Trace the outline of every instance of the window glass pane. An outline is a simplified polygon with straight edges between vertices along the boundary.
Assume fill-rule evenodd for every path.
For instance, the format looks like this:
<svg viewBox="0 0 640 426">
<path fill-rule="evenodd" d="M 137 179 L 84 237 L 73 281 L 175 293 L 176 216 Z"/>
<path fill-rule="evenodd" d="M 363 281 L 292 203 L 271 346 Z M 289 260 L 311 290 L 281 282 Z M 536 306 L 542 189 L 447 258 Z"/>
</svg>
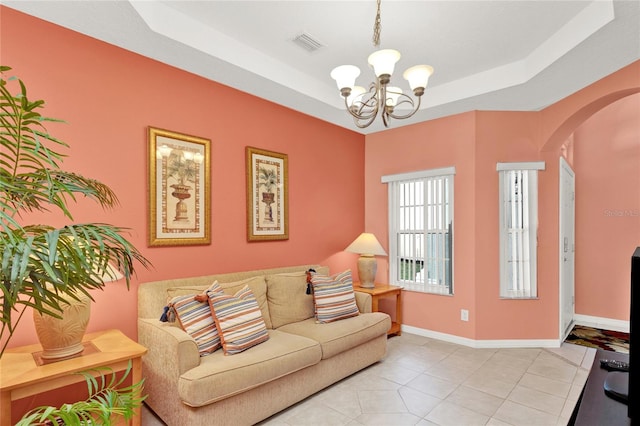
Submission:
<svg viewBox="0 0 640 426">
<path fill-rule="evenodd" d="M 531 213 L 531 208 L 537 206 L 537 191 L 530 184 L 531 178 L 535 182 L 536 170 L 507 170 L 499 172 L 502 185 L 502 190 L 500 194 L 501 218 L 501 238 L 500 242 L 501 250 L 501 297 L 518 298 L 527 298 L 536 297 L 535 273 L 531 273 L 536 269 L 532 266 L 532 255 L 535 255 L 535 233 L 536 225 L 530 221 L 535 220 L 536 215 Z"/>
<path fill-rule="evenodd" d="M 452 294 L 453 286 L 453 245 L 452 200 L 452 176 L 438 176 L 404 181 L 393 182 L 390 186 L 390 200 L 399 200 L 395 211 L 389 210 L 392 219 L 389 232 L 395 234 L 396 247 L 390 246 L 390 254 L 393 264 L 391 268 L 398 283 L 410 289 L 444 294 Z"/>
</svg>

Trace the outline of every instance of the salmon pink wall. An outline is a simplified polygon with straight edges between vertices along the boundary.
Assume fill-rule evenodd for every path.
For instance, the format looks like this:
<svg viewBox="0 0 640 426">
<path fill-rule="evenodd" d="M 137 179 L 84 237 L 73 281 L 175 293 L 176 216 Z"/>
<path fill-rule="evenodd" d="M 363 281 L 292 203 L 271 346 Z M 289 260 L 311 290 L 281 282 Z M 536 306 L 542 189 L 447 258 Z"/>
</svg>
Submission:
<svg viewBox="0 0 640 426">
<path fill-rule="evenodd" d="M 614 103 L 598 112 L 575 131 L 576 214 L 576 313 L 628 321 L 630 299 L 629 282 L 629 269 L 631 252 L 640 245 L 640 94 L 635 94 Z"/>
<path fill-rule="evenodd" d="M 14 68 L 10 73 L 24 79 L 32 98 L 47 100 L 43 115 L 64 119 L 68 124 L 49 125 L 50 133 L 72 145 L 62 167 L 107 183 L 119 195 L 120 205 L 107 213 L 89 201 L 81 200 L 72 210 L 75 222 L 100 221 L 130 228 L 130 239 L 154 265 L 150 270 L 139 269 L 130 291 L 120 282 L 109 284 L 104 292 L 96 292 L 89 331 L 117 328 L 136 339 L 137 284 L 145 281 L 309 263 L 327 263 L 332 269 L 355 268 L 356 256 L 343 254 L 344 248 L 364 230 L 364 136 L 91 38 L 0 6 L 0 55 L 2 64 Z M 211 139 L 211 197 L 212 245 L 185 247 L 147 247 L 147 126 L 158 127 Z M 246 239 L 245 154 L 246 145 L 288 154 L 289 164 L 289 241 L 247 243 Z M 36 342 L 30 318 L 25 318 L 9 346 Z M 57 214 L 40 214 L 25 218 L 25 222 L 47 222 L 62 225 L 67 222 Z"/>
<path fill-rule="evenodd" d="M 454 296 L 438 296 L 406 291 L 404 299 L 404 324 L 414 327 L 478 340 L 511 339 L 559 339 L 558 314 L 558 158 L 567 150 L 562 145 L 573 141 L 572 133 L 595 113 L 609 104 L 640 91 L 640 60 L 540 112 L 480 112 L 461 114 L 366 136 L 365 173 L 365 228 L 372 230 L 381 239 L 388 239 L 386 187 L 379 182 L 382 175 L 451 166 L 456 166 L 454 229 Z M 545 161 L 547 168 L 539 173 L 538 296 L 537 300 L 499 300 L 498 180 L 496 162 Z M 621 301 L 605 312 L 613 318 L 623 318 L 629 311 L 624 299 L 628 296 L 628 284 L 622 288 L 612 284 Z M 586 300 L 599 300 L 602 296 L 581 288 L 577 280 L 575 292 Z M 460 309 L 469 309 L 469 323 L 460 321 Z M 619 131 L 620 122 L 608 124 L 607 132 L 612 133 Z M 616 244 L 610 239 L 599 251 L 609 251 Z M 570 144 L 577 161 L 580 145 L 576 138 L 575 145 Z M 378 280 L 388 280 L 388 262 L 383 266 L 387 276 L 378 276 Z M 598 310 L 578 313 L 597 316 Z M 623 159 L 621 155 L 614 155 L 613 162 Z M 637 115 L 637 108 L 626 113 Z"/>
<path fill-rule="evenodd" d="M 416 327 L 472 338 L 475 334 L 475 310 L 471 308 L 475 303 L 476 284 L 474 248 L 463 235 L 474 235 L 476 223 L 474 219 L 475 191 L 475 150 L 474 146 L 476 113 L 471 112 L 368 135 L 366 140 L 365 175 L 366 200 L 365 205 L 366 229 L 375 234 L 384 247 L 388 248 L 388 226 L 387 185 L 380 182 L 382 176 L 407 172 L 454 166 L 456 170 L 454 181 L 454 297 L 413 292 L 404 292 L 403 323 Z M 378 282 L 388 282 L 388 258 L 378 257 Z M 460 309 L 470 309 L 470 322 L 460 322 Z"/>
</svg>

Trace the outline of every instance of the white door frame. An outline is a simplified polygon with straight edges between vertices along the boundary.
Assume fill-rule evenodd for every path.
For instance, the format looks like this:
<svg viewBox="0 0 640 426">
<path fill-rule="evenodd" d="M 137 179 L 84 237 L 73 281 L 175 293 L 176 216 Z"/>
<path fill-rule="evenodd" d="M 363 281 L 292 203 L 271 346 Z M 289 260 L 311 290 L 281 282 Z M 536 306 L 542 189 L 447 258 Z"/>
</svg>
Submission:
<svg viewBox="0 0 640 426">
<path fill-rule="evenodd" d="M 575 173 L 567 161 L 561 155 L 559 166 L 559 266 L 559 329 L 560 343 L 562 343 L 571 330 L 574 322 L 575 312 Z M 565 213 L 565 197 L 567 193 L 571 194 L 573 205 L 573 215 L 569 226 L 573 226 L 572 239 L 565 242 L 564 237 L 566 233 L 565 226 L 563 219 Z M 572 302 L 571 317 L 567 330 L 564 326 L 565 320 L 564 302 L 566 286 L 571 286 Z M 571 275 L 571 282 L 565 282 L 563 271 L 565 261 L 564 258 L 565 250 L 568 250 L 573 256 L 574 271 Z M 565 187 L 565 177 L 569 177 L 571 181 L 570 188 Z M 569 188 L 571 192 L 566 192 Z"/>
</svg>

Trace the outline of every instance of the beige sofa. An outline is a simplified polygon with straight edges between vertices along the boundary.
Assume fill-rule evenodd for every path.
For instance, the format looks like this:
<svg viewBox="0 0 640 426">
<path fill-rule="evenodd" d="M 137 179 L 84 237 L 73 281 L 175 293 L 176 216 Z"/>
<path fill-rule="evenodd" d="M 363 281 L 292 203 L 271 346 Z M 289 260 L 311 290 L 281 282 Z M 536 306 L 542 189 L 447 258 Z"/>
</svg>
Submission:
<svg viewBox="0 0 640 426">
<path fill-rule="evenodd" d="M 387 334 L 392 322 L 387 314 L 371 312 L 371 295 L 354 292 L 360 315 L 327 324 L 318 324 L 313 317 L 313 298 L 303 293 L 306 288 L 305 271 L 312 267 L 322 274 L 328 274 L 328 268 L 316 265 L 261 270 L 143 283 L 138 288 L 138 320 L 139 342 L 149 349 L 142 361 L 147 405 L 170 426 L 179 425 L 254 424 L 278 412 L 332 384 L 378 361 L 386 354 Z M 196 293 L 208 287 L 216 279 L 229 294 L 247 284 L 258 300 L 270 336 L 267 341 L 238 354 L 224 356 L 222 349 L 201 358 L 194 340 L 174 323 L 161 322 L 159 318 L 169 295 L 184 294 L 190 291 Z"/>
</svg>

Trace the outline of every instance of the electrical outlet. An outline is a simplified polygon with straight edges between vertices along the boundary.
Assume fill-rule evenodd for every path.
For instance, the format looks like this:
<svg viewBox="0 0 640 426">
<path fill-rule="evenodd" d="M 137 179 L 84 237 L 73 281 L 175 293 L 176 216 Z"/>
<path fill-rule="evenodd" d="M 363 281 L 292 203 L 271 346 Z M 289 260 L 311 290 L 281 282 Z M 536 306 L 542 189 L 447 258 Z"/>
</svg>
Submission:
<svg viewBox="0 0 640 426">
<path fill-rule="evenodd" d="M 469 321 L 469 311 L 465 309 L 461 309 L 461 320 L 464 321 Z"/>
</svg>

